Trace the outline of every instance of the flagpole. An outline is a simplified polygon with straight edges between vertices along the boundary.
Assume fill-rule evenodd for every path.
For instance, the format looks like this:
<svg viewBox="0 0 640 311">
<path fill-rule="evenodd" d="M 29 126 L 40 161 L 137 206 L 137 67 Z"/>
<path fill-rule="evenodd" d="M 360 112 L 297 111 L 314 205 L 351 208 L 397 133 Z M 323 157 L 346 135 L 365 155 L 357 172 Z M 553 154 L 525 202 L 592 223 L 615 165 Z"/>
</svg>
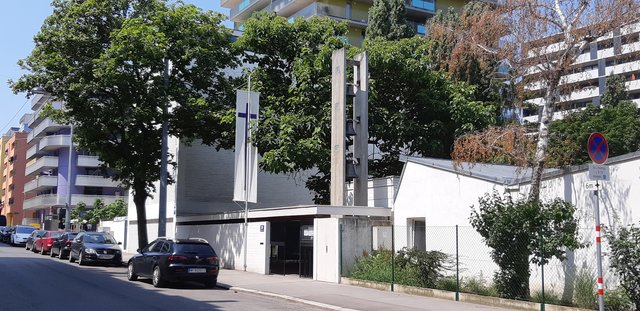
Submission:
<svg viewBox="0 0 640 311">
<path fill-rule="evenodd" d="M 249 157 L 245 157 L 244 166 L 244 175 L 245 201 L 244 224 L 244 228 L 243 232 L 244 236 L 244 252 L 243 259 L 244 263 L 243 266 L 245 273 L 247 270 L 247 255 L 248 221 L 248 204 L 249 188 L 247 187 L 248 181 L 248 165 Z M 248 77 L 248 84 L 247 109 L 246 114 L 247 112 L 246 120 L 248 127 L 248 122 L 250 122 L 251 110 L 251 105 L 250 101 L 251 95 L 251 72 Z M 249 129 L 247 131 L 247 137 L 245 137 L 245 146 L 244 150 L 246 155 L 248 152 Z"/>
</svg>

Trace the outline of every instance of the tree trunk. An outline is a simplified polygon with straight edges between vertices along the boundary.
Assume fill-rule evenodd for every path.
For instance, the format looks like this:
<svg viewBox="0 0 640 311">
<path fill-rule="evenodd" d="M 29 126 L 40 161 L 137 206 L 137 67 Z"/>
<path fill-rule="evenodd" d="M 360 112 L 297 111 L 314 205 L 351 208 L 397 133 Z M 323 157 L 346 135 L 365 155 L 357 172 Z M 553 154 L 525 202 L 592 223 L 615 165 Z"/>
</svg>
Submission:
<svg viewBox="0 0 640 311">
<path fill-rule="evenodd" d="M 546 94 L 545 95 L 543 109 L 541 114 L 541 118 L 539 123 L 538 138 L 533 166 L 531 185 L 529 196 L 529 200 L 539 200 L 540 196 L 541 184 L 542 177 L 545 166 L 547 149 L 549 141 L 549 126 L 552 120 L 554 109 L 554 105 L 558 102 L 559 96 L 559 91 L 558 87 L 560 79 L 560 71 L 556 71 L 553 76 L 549 81 Z"/>
<path fill-rule="evenodd" d="M 148 244 L 147 227 L 146 211 L 145 202 L 148 195 L 146 188 L 146 183 L 138 178 L 134 178 L 133 187 L 134 191 L 133 196 L 133 200 L 136 207 L 137 214 L 138 248 L 142 248 Z"/>
</svg>

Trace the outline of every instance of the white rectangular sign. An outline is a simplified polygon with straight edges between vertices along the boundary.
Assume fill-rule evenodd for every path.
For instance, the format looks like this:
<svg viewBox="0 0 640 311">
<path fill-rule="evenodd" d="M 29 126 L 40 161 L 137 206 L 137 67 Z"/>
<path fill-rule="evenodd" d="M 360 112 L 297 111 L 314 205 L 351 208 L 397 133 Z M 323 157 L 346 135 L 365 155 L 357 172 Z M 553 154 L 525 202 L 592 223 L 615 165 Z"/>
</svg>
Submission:
<svg viewBox="0 0 640 311">
<path fill-rule="evenodd" d="M 610 180 L 610 178 L 609 167 L 605 165 L 589 164 L 589 167 L 588 176 L 590 180 L 602 180 L 606 181 Z"/>
<path fill-rule="evenodd" d="M 584 183 L 584 187 L 586 191 L 593 191 L 598 190 L 596 184 L 597 186 L 597 181 L 589 181 Z"/>
<path fill-rule="evenodd" d="M 257 172 L 258 150 L 251 142 L 251 136 L 259 118 L 259 97 L 260 93 L 237 90 L 236 101 L 236 124 L 235 157 L 234 192 L 233 201 L 245 201 L 257 203 Z"/>
</svg>

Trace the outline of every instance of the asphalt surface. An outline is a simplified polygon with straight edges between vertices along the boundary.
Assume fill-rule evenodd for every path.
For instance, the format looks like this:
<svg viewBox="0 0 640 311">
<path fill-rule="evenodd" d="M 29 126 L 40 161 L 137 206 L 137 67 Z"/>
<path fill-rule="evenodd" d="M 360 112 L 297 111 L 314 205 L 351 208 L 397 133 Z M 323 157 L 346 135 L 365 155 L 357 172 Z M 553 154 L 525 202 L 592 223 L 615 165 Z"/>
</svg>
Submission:
<svg viewBox="0 0 640 311">
<path fill-rule="evenodd" d="M 292 301 L 223 288 L 209 289 L 197 283 L 189 283 L 160 289 L 154 288 L 149 280 L 144 279 L 134 282 L 126 280 L 126 267 L 80 266 L 76 263 L 26 251 L 23 247 L 13 247 L 0 243 L 0 311 L 26 311 L 35 310 L 60 311 L 89 310 L 93 311 L 108 310 L 112 311 L 139 310 L 166 310 L 170 311 L 193 310 L 324 310 L 320 308 Z"/>
</svg>

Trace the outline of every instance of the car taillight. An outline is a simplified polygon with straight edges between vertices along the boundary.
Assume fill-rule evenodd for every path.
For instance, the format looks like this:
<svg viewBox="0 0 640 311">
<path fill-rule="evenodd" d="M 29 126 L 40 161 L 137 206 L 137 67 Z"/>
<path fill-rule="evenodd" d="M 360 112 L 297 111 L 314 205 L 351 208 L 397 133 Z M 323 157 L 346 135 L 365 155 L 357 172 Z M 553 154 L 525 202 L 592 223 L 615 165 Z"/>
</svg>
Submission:
<svg viewBox="0 0 640 311">
<path fill-rule="evenodd" d="M 214 264 L 218 264 L 218 258 L 217 256 L 213 256 L 211 257 L 207 257 L 207 259 L 210 263 L 211 264 L 216 265 Z"/>
<path fill-rule="evenodd" d="M 178 256 L 172 255 L 168 257 L 167 256 L 167 260 L 171 263 L 171 262 L 175 262 L 186 261 L 187 259 L 187 257 L 183 256 Z"/>
<path fill-rule="evenodd" d="M 68 241 L 64 244 L 68 247 L 72 246 L 71 245 L 71 241 Z"/>
</svg>

